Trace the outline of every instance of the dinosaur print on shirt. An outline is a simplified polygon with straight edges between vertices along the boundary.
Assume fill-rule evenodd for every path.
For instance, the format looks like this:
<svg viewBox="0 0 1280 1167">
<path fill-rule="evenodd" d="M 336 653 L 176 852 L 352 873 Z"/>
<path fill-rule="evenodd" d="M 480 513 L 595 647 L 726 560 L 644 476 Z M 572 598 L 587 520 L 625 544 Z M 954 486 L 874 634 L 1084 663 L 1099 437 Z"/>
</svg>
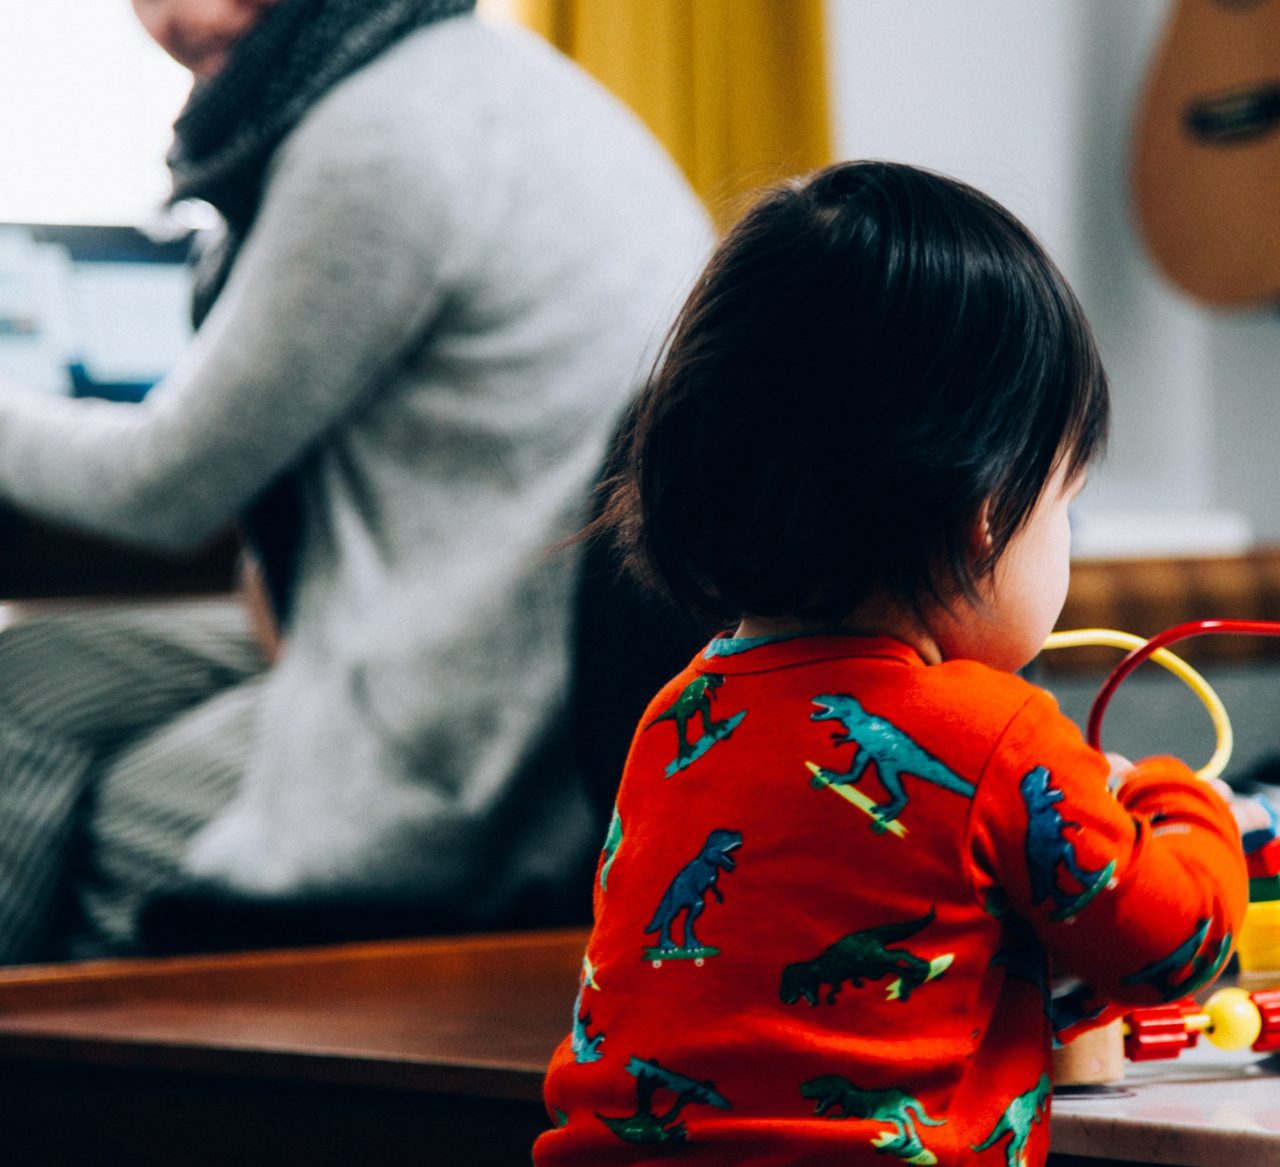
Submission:
<svg viewBox="0 0 1280 1167">
<path fill-rule="evenodd" d="M 1165 957 L 1153 962 L 1122 980 L 1126 984 L 1146 984 L 1155 988 L 1166 1002 L 1189 994 L 1213 980 L 1230 956 L 1232 937 L 1228 932 L 1220 941 L 1216 950 L 1202 951 L 1210 929 L 1210 920 L 1201 919 L 1191 936 Z"/>
<path fill-rule="evenodd" d="M 877 775 L 889 798 L 888 802 L 863 806 L 873 820 L 873 828 L 878 832 L 890 831 L 894 827 L 909 801 L 903 783 L 903 776 L 913 776 L 968 798 L 973 798 L 975 787 L 926 751 L 890 721 L 870 713 L 851 695 L 816 696 L 813 702 L 820 710 L 812 715 L 813 721 L 836 720 L 843 726 L 843 732 L 833 735 L 837 744 L 853 743 L 856 749 L 852 767 L 842 774 L 811 766 L 814 786 L 842 787 L 859 783 L 869 763 L 874 763 Z"/>
<path fill-rule="evenodd" d="M 712 830 L 699 854 L 679 871 L 668 887 L 645 932 L 659 932 L 658 945 L 645 950 L 646 957 L 653 960 L 689 958 L 700 960 L 705 957 L 717 955 L 719 950 L 701 945 L 694 932 L 694 925 L 704 909 L 708 891 L 722 904 L 725 898 L 717 885 L 720 870 L 732 872 L 737 866 L 731 853 L 742 845 L 743 838 L 739 832 L 726 829 Z M 684 913 L 683 944 L 677 944 L 673 936 L 675 921 Z"/>
<path fill-rule="evenodd" d="M 607 891 L 608 874 L 623 838 L 623 828 L 619 813 L 615 804 L 612 814 L 605 841 L 602 850 L 602 861 L 599 876 L 599 885 L 602 892 Z"/>
<path fill-rule="evenodd" d="M 1047 1073 L 1042 1075 L 1034 1087 L 1013 1099 L 985 1139 L 970 1149 L 980 1153 L 993 1147 L 1007 1135 L 1011 1137 L 1005 1149 L 1006 1167 L 1022 1167 L 1025 1161 L 1024 1154 L 1034 1123 L 1039 1123 L 1048 1113 L 1047 1101 L 1052 1090 L 1051 1081 Z"/>
<path fill-rule="evenodd" d="M 533 1149 L 536 1167 L 628 1167 L 677 1161 L 690 1167 L 904 1167 L 1047 1167 L 1052 1118 L 1047 1093 L 1055 1026 L 1072 1036 L 1132 1001 L 1148 1000 L 1208 975 L 1244 911 L 1248 888 L 1235 820 L 1185 765 L 1169 757 L 1143 759 L 1115 792 L 1105 784 L 1105 763 L 1048 692 L 973 661 L 925 661 L 912 646 L 887 638 L 815 634 L 696 654 L 640 719 L 615 796 L 618 817 L 588 878 L 596 921 L 586 948 L 594 969 L 565 998 L 565 1032 L 545 1081 L 549 1123 Z M 746 720 L 694 757 L 703 730 L 743 711 Z M 1117 865 L 1092 902 L 1068 919 L 1053 919 L 1100 879 L 1112 858 Z M 1027 791 L 1036 807 L 1035 884 L 1029 867 Z M 1168 833 L 1136 832 L 1159 813 Z"/>
<path fill-rule="evenodd" d="M 600 987 L 595 979 L 594 970 L 589 959 L 584 954 L 577 995 L 574 1002 L 571 1044 L 577 1064 L 588 1064 L 599 1060 L 604 1056 L 601 1049 L 606 1036 L 602 1033 L 590 1033 L 591 1016 L 589 1011 L 584 1011 L 584 998 L 588 987 L 598 991 Z"/>
<path fill-rule="evenodd" d="M 925 1165 L 937 1164 L 937 1157 L 925 1147 L 915 1126 L 916 1121 L 931 1126 L 945 1126 L 945 1120 L 931 1118 L 917 1099 L 899 1089 L 862 1089 L 839 1075 L 827 1074 L 803 1082 L 799 1090 L 804 1097 L 815 1100 L 815 1113 L 835 1119 L 850 1118 L 892 1124 L 893 1132 L 883 1131 L 871 1142 L 878 1152 L 891 1154 L 907 1163 Z"/>
<path fill-rule="evenodd" d="M 923 959 L 904 948 L 888 948 L 889 944 L 907 939 L 934 922 L 935 912 L 931 909 L 926 915 L 911 921 L 881 925 L 850 934 L 836 941 L 813 960 L 789 964 L 783 971 L 779 997 L 786 1003 L 792 1004 L 803 998 L 816 1008 L 822 998 L 822 986 L 830 985 L 825 997 L 827 1004 L 834 1004 L 845 980 L 858 989 L 867 980 L 895 977 L 887 988 L 887 999 L 907 1001 L 914 989 L 940 975 L 952 963 L 953 953 L 931 959 Z"/>
<path fill-rule="evenodd" d="M 677 742 L 677 755 L 666 767 L 666 776 L 671 777 L 696 761 L 715 745 L 729 736 L 745 718 L 747 711 L 741 711 L 722 721 L 713 720 L 711 708 L 716 692 L 724 684 L 724 676 L 717 674 L 709 673 L 695 677 L 680 693 L 674 702 L 650 721 L 645 730 L 667 719 L 675 723 Z M 695 716 L 700 718 L 703 730 L 701 737 L 690 742 L 688 736 L 688 726 Z"/>
<path fill-rule="evenodd" d="M 633 1056 L 625 1068 L 636 1080 L 637 1110 L 630 1116 L 610 1117 L 597 1113 L 596 1117 L 625 1142 L 637 1145 L 649 1145 L 687 1142 L 688 1132 L 686 1124 L 678 1120 L 681 1112 L 688 1105 L 704 1105 L 726 1110 L 731 1109 L 731 1104 L 717 1091 L 712 1081 L 698 1081 L 663 1067 L 656 1059 L 645 1060 Z M 664 1113 L 658 1114 L 653 1111 L 654 1096 L 660 1089 L 675 1095 L 674 1101 Z"/>
<path fill-rule="evenodd" d="M 1025 851 L 1031 882 L 1032 902 L 1037 905 L 1050 898 L 1058 906 L 1051 918 L 1061 920 L 1075 915 L 1109 884 L 1116 867 L 1114 859 L 1098 870 L 1087 870 L 1078 862 L 1073 842 L 1065 836 L 1068 828 L 1077 829 L 1079 824 L 1063 818 L 1056 806 L 1064 800 L 1064 793 L 1052 784 L 1050 771 L 1046 767 L 1037 766 L 1025 774 L 1019 785 L 1028 818 Z M 1078 892 L 1065 891 L 1059 884 L 1059 869 L 1063 869 L 1081 886 Z"/>
</svg>

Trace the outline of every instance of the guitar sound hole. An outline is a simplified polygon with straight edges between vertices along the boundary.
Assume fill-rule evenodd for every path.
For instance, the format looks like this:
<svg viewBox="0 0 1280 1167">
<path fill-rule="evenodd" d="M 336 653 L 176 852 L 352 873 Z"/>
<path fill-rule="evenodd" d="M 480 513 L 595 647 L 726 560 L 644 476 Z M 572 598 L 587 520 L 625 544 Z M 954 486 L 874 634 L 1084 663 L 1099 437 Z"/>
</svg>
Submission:
<svg viewBox="0 0 1280 1167">
<path fill-rule="evenodd" d="M 1273 131 L 1280 123 L 1280 85 L 1271 85 L 1197 100 L 1190 105 L 1186 112 L 1184 121 L 1187 129 L 1197 138 L 1206 143 L 1231 143 L 1255 138 Z"/>
</svg>

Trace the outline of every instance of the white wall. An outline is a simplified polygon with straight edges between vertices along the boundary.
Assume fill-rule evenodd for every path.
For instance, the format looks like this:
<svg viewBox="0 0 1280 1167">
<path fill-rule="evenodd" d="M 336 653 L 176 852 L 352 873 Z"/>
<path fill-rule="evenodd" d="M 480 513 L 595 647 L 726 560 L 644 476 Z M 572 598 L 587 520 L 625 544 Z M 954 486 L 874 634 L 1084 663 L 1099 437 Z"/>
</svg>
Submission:
<svg viewBox="0 0 1280 1167">
<path fill-rule="evenodd" d="M 881 157 L 927 165 L 964 179 L 1000 198 L 1041 237 L 1075 286 L 1095 327 L 1113 383 L 1116 416 L 1111 451 L 1080 504 L 1081 527 L 1116 511 L 1175 511 L 1184 530 L 1194 525 L 1202 511 L 1219 508 L 1244 512 L 1259 540 L 1280 540 L 1280 317 L 1273 313 L 1223 315 L 1199 306 L 1164 282 L 1142 253 L 1130 222 L 1126 185 L 1130 128 L 1145 70 L 1167 9 L 1164 0 L 838 0 L 828 0 L 838 153 L 847 157 Z"/>
<path fill-rule="evenodd" d="M 168 178 L 162 159 L 171 138 L 171 124 L 190 87 L 190 74 L 169 59 L 144 35 L 127 0 L 5 0 L 0 50 L 0 154 L 4 167 L 0 181 L 0 220 L 131 223 L 149 219 L 168 191 Z"/>
</svg>

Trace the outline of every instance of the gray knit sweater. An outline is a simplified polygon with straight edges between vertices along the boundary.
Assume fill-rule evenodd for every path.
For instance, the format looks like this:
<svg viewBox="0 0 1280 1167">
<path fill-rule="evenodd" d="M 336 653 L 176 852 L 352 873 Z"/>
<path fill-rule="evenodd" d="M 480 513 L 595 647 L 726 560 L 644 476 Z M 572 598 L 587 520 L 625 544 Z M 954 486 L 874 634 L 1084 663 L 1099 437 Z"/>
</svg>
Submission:
<svg viewBox="0 0 1280 1167">
<path fill-rule="evenodd" d="M 326 95 L 277 152 L 259 213 L 223 292 L 180 365 L 138 406 L 0 393 L 0 495 L 33 512 L 103 534 L 158 546 L 195 545 L 232 519 L 286 466 L 299 466 L 305 513 L 289 643 L 267 686 L 253 760 L 237 799 L 195 838 L 188 868 L 231 892 L 269 898 L 405 897 L 464 927 L 492 920 L 531 888 L 550 894 L 598 845 L 568 752 L 564 720 L 571 555 L 547 550 L 574 527 L 608 433 L 711 243 L 706 217 L 671 163 L 627 110 L 533 36 L 464 16 L 421 30 Z"/>
</svg>

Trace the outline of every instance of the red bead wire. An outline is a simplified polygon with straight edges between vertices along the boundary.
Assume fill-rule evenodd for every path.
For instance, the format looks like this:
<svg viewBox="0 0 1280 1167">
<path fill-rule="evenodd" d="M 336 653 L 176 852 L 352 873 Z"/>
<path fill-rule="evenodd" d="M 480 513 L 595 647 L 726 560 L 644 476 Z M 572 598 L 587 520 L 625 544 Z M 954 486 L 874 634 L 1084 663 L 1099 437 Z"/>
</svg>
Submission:
<svg viewBox="0 0 1280 1167">
<path fill-rule="evenodd" d="M 1157 650 L 1184 639 L 1207 634 L 1237 634 L 1271 636 L 1280 636 L 1280 621 L 1229 619 L 1207 619 L 1178 624 L 1153 636 L 1142 645 L 1129 652 L 1110 673 L 1099 690 L 1090 708 L 1086 728 L 1087 739 L 1094 748 L 1101 749 L 1101 726 L 1104 713 L 1115 691 L 1124 679 Z"/>
</svg>

